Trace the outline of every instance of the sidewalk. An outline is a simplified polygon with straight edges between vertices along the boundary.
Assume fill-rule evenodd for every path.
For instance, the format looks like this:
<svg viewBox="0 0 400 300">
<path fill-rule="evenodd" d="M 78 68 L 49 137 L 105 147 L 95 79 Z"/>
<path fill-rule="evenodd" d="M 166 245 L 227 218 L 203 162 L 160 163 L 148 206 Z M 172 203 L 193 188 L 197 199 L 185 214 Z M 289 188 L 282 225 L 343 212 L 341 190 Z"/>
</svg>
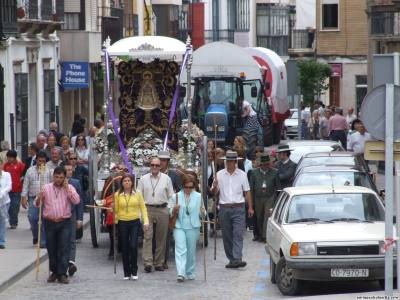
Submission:
<svg viewBox="0 0 400 300">
<path fill-rule="evenodd" d="M 1 263 L 0 274 L 0 293 L 6 289 L 32 270 L 36 268 L 37 250 L 37 244 L 35 247 L 32 243 L 32 236 L 27 216 L 27 210 L 21 208 L 18 218 L 19 224 L 16 230 L 11 230 L 9 225 L 7 222 L 6 237 L 6 249 L 0 251 L 0 259 Z M 40 249 L 40 263 L 46 261 L 48 257 L 46 249 Z M 89 214 L 85 213 L 84 216 L 83 226 L 85 230 L 89 225 Z M 83 234 L 89 234 L 87 231 Z"/>
</svg>

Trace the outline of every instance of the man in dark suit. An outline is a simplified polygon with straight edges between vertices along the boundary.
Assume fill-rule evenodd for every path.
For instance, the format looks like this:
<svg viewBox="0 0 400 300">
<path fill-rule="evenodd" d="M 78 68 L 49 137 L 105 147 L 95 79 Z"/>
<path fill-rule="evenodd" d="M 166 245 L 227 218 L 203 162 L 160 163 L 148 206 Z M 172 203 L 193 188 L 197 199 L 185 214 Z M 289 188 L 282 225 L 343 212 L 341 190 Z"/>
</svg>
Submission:
<svg viewBox="0 0 400 300">
<path fill-rule="evenodd" d="M 290 149 L 288 145 L 278 146 L 278 150 L 276 150 L 276 153 L 279 159 L 279 161 L 274 164 L 274 166 L 279 172 L 279 176 L 281 183 L 282 189 L 292 186 L 295 173 L 297 166 L 297 164 L 293 162 L 290 158 L 291 151 L 295 150 L 294 149 Z"/>
<path fill-rule="evenodd" d="M 79 180 L 72 178 L 73 172 L 72 164 L 67 161 L 60 164 L 66 170 L 68 182 L 70 184 L 75 188 L 80 197 L 80 201 L 78 205 L 71 204 L 71 249 L 69 263 L 69 271 L 68 269 L 69 276 L 73 276 L 76 271 L 77 271 L 77 267 L 75 263 L 76 251 L 76 230 L 82 229 L 83 217 L 83 195 Z"/>
<path fill-rule="evenodd" d="M 264 152 L 256 161 L 260 166 L 260 168 L 254 169 L 251 174 L 250 183 L 249 183 L 252 196 L 255 201 L 255 214 L 256 212 L 260 237 L 257 238 L 259 242 L 266 242 L 266 228 L 270 210 L 273 206 L 275 201 L 275 191 L 281 189 L 281 184 L 278 173 L 278 169 L 270 168 L 270 163 L 276 159 Z M 257 240 L 255 236 L 253 241 Z"/>
<path fill-rule="evenodd" d="M 64 134 L 59 132 L 58 131 L 58 124 L 54 122 L 50 123 L 50 132 L 52 132 L 56 139 L 56 144 L 54 145 L 61 147 L 60 140 L 63 135 L 64 137 Z"/>
<path fill-rule="evenodd" d="M 177 172 L 168 168 L 170 161 L 170 155 L 169 151 L 160 151 L 158 154 L 158 159 L 159 157 L 161 163 L 161 167 L 160 172 L 164 173 L 170 177 L 172 182 L 173 188 L 175 193 L 179 192 L 182 189 L 181 182 L 179 175 Z M 165 253 L 165 260 L 162 266 L 164 269 L 168 269 L 168 265 L 167 263 L 169 259 L 170 245 L 170 238 L 171 234 L 168 226 L 168 231 L 167 235 Z M 153 254 L 155 253 L 155 249 L 156 245 L 155 236 L 156 224 L 154 224 L 153 227 L 154 232 L 153 235 Z"/>
</svg>

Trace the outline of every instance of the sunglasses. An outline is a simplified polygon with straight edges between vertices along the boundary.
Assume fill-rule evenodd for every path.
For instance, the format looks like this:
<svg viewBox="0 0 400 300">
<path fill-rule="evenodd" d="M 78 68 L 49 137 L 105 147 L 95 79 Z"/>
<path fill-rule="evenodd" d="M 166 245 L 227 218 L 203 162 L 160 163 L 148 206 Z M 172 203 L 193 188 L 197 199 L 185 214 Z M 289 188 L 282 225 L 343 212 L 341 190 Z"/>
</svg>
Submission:
<svg viewBox="0 0 400 300">
<path fill-rule="evenodd" d="M 194 189 L 194 186 L 184 186 L 185 189 Z"/>
<path fill-rule="evenodd" d="M 69 160 L 77 160 L 77 158 L 71 158 L 70 156 Z"/>
<path fill-rule="evenodd" d="M 150 164 L 151 167 L 160 167 L 160 164 Z"/>
<path fill-rule="evenodd" d="M 264 151 L 257 150 L 257 151 L 254 152 L 256 153 L 263 153 Z"/>
</svg>

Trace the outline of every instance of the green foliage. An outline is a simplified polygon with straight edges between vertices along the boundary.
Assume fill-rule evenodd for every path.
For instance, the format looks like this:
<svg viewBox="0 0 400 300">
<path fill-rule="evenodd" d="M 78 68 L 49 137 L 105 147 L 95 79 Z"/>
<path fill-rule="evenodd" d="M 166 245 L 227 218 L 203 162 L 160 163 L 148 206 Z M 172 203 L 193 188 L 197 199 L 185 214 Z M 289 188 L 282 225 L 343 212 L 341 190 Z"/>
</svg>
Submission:
<svg viewBox="0 0 400 300">
<path fill-rule="evenodd" d="M 302 89 L 303 100 L 306 104 L 311 105 L 315 100 L 319 100 L 319 96 L 324 93 L 329 88 L 329 84 L 325 84 L 325 80 L 331 75 L 332 71 L 331 67 L 326 64 L 320 63 L 314 60 L 297 60 L 298 75 L 296 81 L 296 85 Z M 317 99 L 314 98 L 317 94 Z"/>
</svg>

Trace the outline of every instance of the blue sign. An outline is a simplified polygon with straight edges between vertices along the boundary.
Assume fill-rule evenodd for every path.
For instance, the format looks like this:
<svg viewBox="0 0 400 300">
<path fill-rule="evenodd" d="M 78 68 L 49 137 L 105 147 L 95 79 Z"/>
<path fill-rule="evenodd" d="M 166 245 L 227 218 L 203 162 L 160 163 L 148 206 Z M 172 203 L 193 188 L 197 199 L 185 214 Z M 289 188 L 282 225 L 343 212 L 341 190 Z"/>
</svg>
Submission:
<svg viewBox="0 0 400 300">
<path fill-rule="evenodd" d="M 62 84 L 64 88 L 89 88 L 89 62 L 63 62 L 62 67 Z"/>
</svg>

